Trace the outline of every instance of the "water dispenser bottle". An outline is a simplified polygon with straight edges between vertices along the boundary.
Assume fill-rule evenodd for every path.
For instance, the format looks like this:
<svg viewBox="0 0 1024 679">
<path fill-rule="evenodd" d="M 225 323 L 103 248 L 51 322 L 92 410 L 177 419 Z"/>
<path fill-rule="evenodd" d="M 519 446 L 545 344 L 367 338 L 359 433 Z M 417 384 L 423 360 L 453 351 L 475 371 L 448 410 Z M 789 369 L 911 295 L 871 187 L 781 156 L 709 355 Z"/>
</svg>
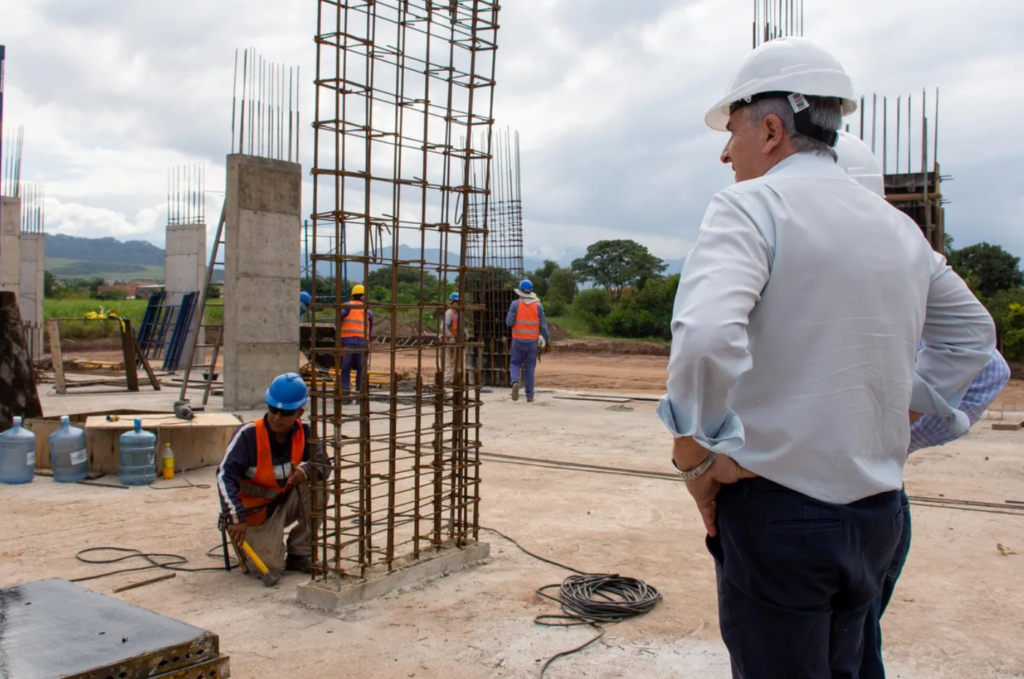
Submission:
<svg viewBox="0 0 1024 679">
<path fill-rule="evenodd" d="M 85 436 L 84 430 L 70 425 L 69 417 L 65 415 L 61 419 L 61 427 L 50 435 L 49 444 L 53 477 L 56 482 L 75 482 L 87 479 L 89 470 Z"/>
<path fill-rule="evenodd" d="M 22 417 L 14 417 L 12 428 L 0 434 L 0 482 L 11 484 L 19 484 L 31 482 L 34 478 L 36 443 L 36 438 L 34 433 L 21 427 Z"/>
<path fill-rule="evenodd" d="M 141 419 L 134 419 L 134 430 L 126 432 L 120 436 L 120 478 L 122 483 L 126 485 L 145 485 L 152 484 L 155 480 L 156 469 L 155 464 L 156 436 L 142 429 L 141 424 Z"/>
</svg>

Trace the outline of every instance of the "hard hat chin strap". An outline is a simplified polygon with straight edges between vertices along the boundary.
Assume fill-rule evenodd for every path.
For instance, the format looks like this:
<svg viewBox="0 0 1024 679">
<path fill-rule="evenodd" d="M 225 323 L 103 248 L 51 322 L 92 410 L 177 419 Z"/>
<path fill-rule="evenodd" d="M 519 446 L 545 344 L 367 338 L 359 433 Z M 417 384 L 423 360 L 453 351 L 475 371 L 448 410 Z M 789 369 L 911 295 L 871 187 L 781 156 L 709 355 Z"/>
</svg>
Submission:
<svg viewBox="0 0 1024 679">
<path fill-rule="evenodd" d="M 823 143 L 832 148 L 836 146 L 839 136 L 837 131 L 827 129 L 811 121 L 811 105 L 802 94 L 777 91 L 759 93 L 730 104 L 730 115 L 736 111 L 762 100 L 779 98 L 787 101 L 794 113 L 794 120 L 797 133 Z"/>
</svg>

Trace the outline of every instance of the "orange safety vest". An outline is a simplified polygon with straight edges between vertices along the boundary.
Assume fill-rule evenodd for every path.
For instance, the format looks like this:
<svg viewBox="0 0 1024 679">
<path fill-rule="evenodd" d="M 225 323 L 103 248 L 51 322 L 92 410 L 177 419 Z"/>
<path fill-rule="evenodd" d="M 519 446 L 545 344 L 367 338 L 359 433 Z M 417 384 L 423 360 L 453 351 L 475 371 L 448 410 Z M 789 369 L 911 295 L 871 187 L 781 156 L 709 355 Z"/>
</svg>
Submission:
<svg viewBox="0 0 1024 679">
<path fill-rule="evenodd" d="M 286 482 L 283 487 L 278 484 L 272 459 L 270 436 L 265 419 L 255 421 L 257 447 L 257 464 L 255 478 L 246 480 L 253 485 L 282 493 L 290 489 L 290 484 Z M 263 506 L 261 510 L 248 513 L 245 522 L 250 526 L 258 526 L 264 523 L 267 517 L 266 507 L 273 501 L 267 498 L 250 495 L 240 491 L 240 499 L 247 510 Z M 293 468 L 297 467 L 302 461 L 306 445 L 304 427 L 300 424 L 292 438 L 291 461 Z"/>
<path fill-rule="evenodd" d="M 365 338 L 366 334 L 366 311 L 364 301 L 354 301 L 350 303 L 354 306 L 349 309 L 347 314 L 342 321 L 340 333 L 340 338 Z"/>
<path fill-rule="evenodd" d="M 526 340 L 537 340 L 540 336 L 540 330 L 539 301 L 532 304 L 526 304 L 523 300 L 519 300 L 516 318 L 512 330 L 512 335 L 513 339 Z"/>
<path fill-rule="evenodd" d="M 452 309 L 453 314 L 452 319 L 452 325 L 450 329 L 450 336 L 445 336 L 444 339 L 445 342 L 453 342 L 458 335 L 459 321 L 460 313 Z"/>
</svg>

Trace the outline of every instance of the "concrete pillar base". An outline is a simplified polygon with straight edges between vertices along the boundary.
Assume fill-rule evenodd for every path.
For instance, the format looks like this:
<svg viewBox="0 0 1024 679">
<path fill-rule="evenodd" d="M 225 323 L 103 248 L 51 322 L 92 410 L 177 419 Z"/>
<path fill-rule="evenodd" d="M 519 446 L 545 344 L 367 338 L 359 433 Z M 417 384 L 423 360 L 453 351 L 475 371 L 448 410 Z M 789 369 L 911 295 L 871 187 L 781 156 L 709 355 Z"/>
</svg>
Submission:
<svg viewBox="0 0 1024 679">
<path fill-rule="evenodd" d="M 5 197 L 0 197 L 0 291 L 12 292 L 20 296 L 21 256 L 20 247 L 21 225 L 21 198 Z"/>
<path fill-rule="evenodd" d="M 344 580 L 336 583 L 310 582 L 297 586 L 297 602 L 307 606 L 330 610 L 359 603 L 378 597 L 395 590 L 410 587 L 477 563 L 489 558 L 490 546 L 486 543 L 475 543 L 464 547 L 444 547 L 431 554 L 422 555 L 419 560 L 406 559 L 391 573 L 386 572 L 363 579 Z"/>
</svg>

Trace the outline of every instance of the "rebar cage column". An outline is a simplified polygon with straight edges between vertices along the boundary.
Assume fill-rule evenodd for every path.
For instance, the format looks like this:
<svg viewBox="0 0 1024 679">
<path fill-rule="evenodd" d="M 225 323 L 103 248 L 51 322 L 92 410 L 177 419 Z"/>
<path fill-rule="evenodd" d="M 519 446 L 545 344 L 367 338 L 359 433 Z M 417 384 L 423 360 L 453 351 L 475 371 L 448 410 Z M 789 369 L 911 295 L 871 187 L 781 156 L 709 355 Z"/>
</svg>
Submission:
<svg viewBox="0 0 1024 679">
<path fill-rule="evenodd" d="M 464 296 L 467 278 L 483 273 L 483 261 L 472 262 L 466 248 L 475 237 L 486 246 L 488 223 L 470 223 L 468 205 L 488 205 L 490 183 L 491 133 L 498 4 L 482 0 L 346 2 L 320 0 L 318 9 L 315 132 L 310 250 L 311 278 L 333 281 L 333 295 L 316 295 L 309 315 L 314 338 L 318 323 L 340 329 L 343 309 L 352 309 L 349 285 L 368 285 L 365 301 L 374 318 L 373 334 L 382 341 L 371 347 L 366 327 L 367 348 L 345 346 L 335 331 L 332 344 L 312 343 L 310 417 L 314 441 L 323 446 L 324 460 L 313 466 L 313 582 L 338 582 L 346 576 L 366 577 L 371 569 L 389 571 L 447 545 L 460 545 L 477 540 L 479 524 L 480 379 L 476 370 L 466 366 L 467 339 L 463 331 L 447 342 L 441 327 L 451 291 L 459 291 L 462 300 L 453 307 L 465 324 L 476 310 Z M 363 356 L 369 376 L 343 390 L 340 365 L 349 355 Z M 390 273 L 388 283 L 368 286 L 371 272 L 384 268 Z"/>
</svg>

